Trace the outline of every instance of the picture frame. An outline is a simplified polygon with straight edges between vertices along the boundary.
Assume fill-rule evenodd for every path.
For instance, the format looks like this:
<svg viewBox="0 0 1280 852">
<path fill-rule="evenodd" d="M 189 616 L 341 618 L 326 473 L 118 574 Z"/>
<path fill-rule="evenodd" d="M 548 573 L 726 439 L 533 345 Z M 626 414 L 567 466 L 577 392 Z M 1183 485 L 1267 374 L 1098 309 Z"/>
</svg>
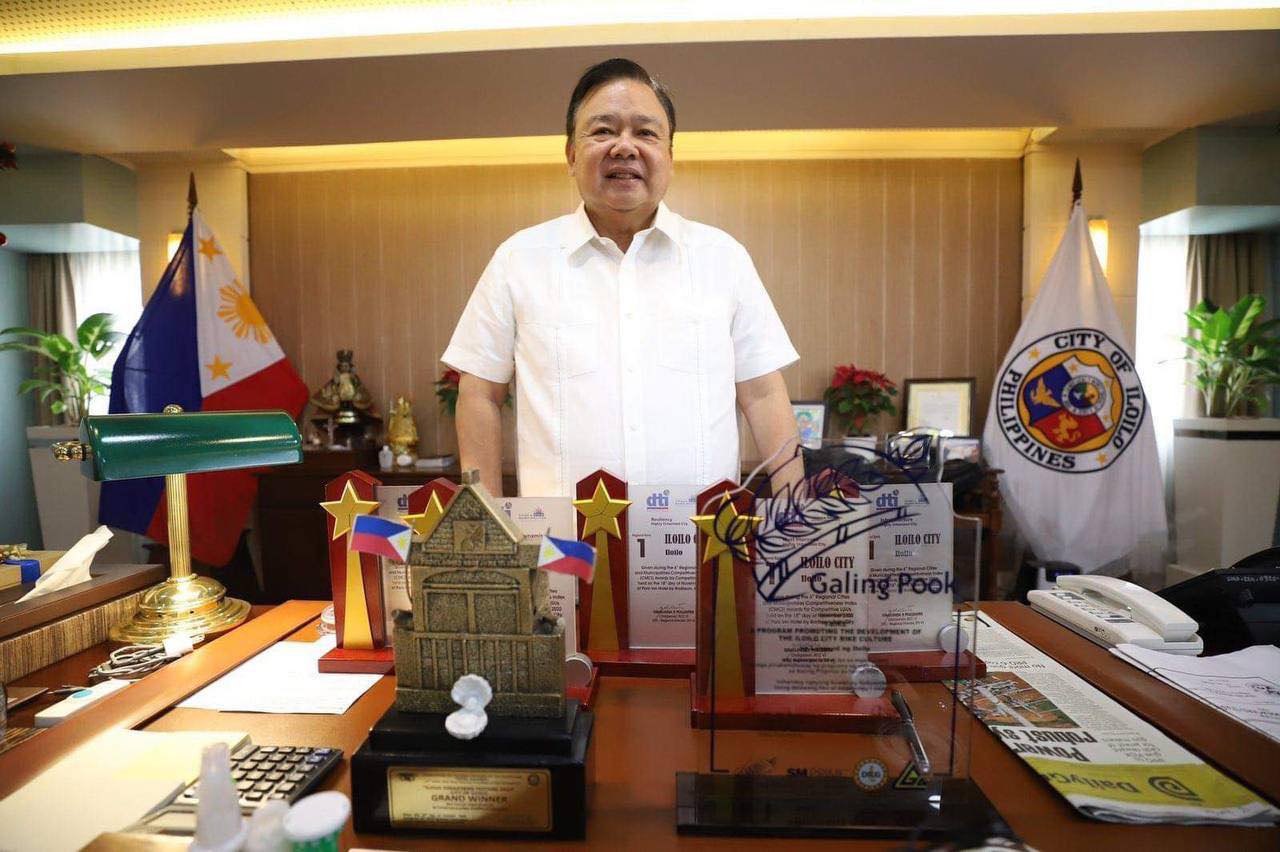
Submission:
<svg viewBox="0 0 1280 852">
<path fill-rule="evenodd" d="M 967 436 L 973 434 L 973 410 L 976 382 L 975 377 L 949 377 L 924 379 L 908 378 L 903 381 L 903 432 L 924 428 L 936 430 L 941 434 Z"/>
<path fill-rule="evenodd" d="M 810 449 L 821 449 L 825 427 L 826 417 L 826 404 L 821 400 L 792 401 L 791 406 L 799 434 L 801 446 Z"/>
<path fill-rule="evenodd" d="M 944 438 L 940 440 L 939 455 L 940 461 L 944 466 L 947 461 L 955 459 L 977 463 L 982 460 L 982 438 L 975 436 L 954 436 Z"/>
</svg>

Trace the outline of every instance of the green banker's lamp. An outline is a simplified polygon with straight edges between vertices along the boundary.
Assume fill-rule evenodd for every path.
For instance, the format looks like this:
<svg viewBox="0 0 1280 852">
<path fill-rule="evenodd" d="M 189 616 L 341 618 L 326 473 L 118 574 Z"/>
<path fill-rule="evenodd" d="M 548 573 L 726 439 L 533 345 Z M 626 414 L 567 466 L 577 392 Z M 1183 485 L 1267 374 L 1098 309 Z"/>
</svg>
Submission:
<svg viewBox="0 0 1280 852">
<path fill-rule="evenodd" d="M 302 461 L 301 437 L 291 417 L 283 411 L 256 411 L 183 413 L 181 407 L 171 404 L 160 414 L 89 415 L 82 420 L 79 440 L 55 443 L 52 449 L 57 460 L 80 461 L 84 475 L 99 482 L 165 476 L 171 574 L 167 580 L 143 593 L 135 618 L 110 630 L 111 639 L 127 642 L 158 643 L 175 634 L 206 635 L 228 629 L 245 620 L 250 604 L 227 596 L 224 586 L 213 578 L 195 575 L 191 570 L 186 474 L 294 463 Z"/>
</svg>

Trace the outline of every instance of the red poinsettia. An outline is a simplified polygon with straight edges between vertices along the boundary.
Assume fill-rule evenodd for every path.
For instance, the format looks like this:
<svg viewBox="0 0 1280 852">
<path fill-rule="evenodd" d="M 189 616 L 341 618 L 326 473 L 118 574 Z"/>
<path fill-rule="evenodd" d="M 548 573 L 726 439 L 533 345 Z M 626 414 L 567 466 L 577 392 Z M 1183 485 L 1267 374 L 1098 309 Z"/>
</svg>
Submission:
<svg viewBox="0 0 1280 852">
<path fill-rule="evenodd" d="M 896 384 L 881 372 L 860 369 L 852 364 L 836 366 L 828 388 L 824 392 L 824 400 L 835 419 L 847 422 L 847 435 L 862 435 L 867 421 L 872 416 L 883 412 L 896 413 L 892 398 L 897 392 Z"/>
<path fill-rule="evenodd" d="M 459 371 L 451 368 L 445 370 L 435 383 L 437 396 L 444 411 L 450 416 L 455 416 L 461 375 Z M 510 405 L 512 397 L 509 392 L 503 402 L 503 406 Z"/>
</svg>

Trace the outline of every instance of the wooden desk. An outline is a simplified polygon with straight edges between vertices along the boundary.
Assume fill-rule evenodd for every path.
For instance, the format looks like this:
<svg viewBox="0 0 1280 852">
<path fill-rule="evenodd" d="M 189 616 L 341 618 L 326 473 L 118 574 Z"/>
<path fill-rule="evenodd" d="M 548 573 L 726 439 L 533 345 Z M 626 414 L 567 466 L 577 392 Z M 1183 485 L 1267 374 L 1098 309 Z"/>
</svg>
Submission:
<svg viewBox="0 0 1280 852">
<path fill-rule="evenodd" d="M 121 724 L 156 730 L 213 729 L 249 731 L 256 742 L 292 745 L 323 744 L 339 746 L 348 757 L 359 747 L 368 729 L 394 699 L 394 680 L 384 677 L 343 716 L 261 715 L 166 708 L 239 660 L 280 638 L 315 639 L 310 623 L 324 605 L 317 602 L 290 602 L 266 613 L 208 646 L 0 757 L 0 797 L 8 794 L 51 760 L 105 727 Z M 777 848 L 781 840 L 680 837 L 674 831 L 675 771 L 698 768 L 701 736 L 688 728 L 687 686 L 677 681 L 607 679 L 601 689 L 594 740 L 595 778 L 587 845 L 614 848 Z M 1223 768 L 1274 800 L 1280 800 L 1280 747 L 1179 692 L 1128 667 L 1098 647 L 1018 604 L 989 604 L 987 609 L 1009 627 Z M 1280 831 L 1236 828 L 1118 826 L 1082 819 L 1023 763 L 975 721 L 972 730 L 972 775 L 1012 827 L 1029 843 L 1043 850 L 1073 849 L 1106 850 L 1273 850 L 1280 846 Z M 357 836 L 347 827 L 343 847 L 501 849 L 534 843 L 468 840 L 464 837 Z M 98 647 L 18 681 L 20 685 L 73 682 L 106 654 Z M 924 731 L 944 724 L 942 685 L 923 685 L 922 691 L 939 699 L 915 710 Z M 346 761 L 327 778 L 327 786 L 349 793 L 349 767 Z M 848 847 L 848 842 L 806 841 L 805 847 Z M 890 849 L 896 844 L 867 842 L 859 848 Z M 16 712 L 14 724 L 21 724 L 34 710 Z"/>
</svg>

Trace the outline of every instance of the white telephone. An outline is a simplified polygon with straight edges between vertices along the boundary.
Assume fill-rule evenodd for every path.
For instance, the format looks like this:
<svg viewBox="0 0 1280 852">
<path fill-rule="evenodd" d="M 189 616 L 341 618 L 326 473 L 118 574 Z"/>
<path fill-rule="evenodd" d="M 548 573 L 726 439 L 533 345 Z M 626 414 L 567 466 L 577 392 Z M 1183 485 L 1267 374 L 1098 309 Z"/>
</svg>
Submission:
<svg viewBox="0 0 1280 852">
<path fill-rule="evenodd" d="M 1198 624 L 1172 604 L 1138 585 L 1112 577 L 1087 575 L 1060 575 L 1055 589 L 1028 592 L 1028 600 L 1032 607 L 1072 630 L 1105 646 L 1129 643 L 1153 650 L 1194 656 L 1203 652 L 1203 642 L 1197 634 Z"/>
</svg>

